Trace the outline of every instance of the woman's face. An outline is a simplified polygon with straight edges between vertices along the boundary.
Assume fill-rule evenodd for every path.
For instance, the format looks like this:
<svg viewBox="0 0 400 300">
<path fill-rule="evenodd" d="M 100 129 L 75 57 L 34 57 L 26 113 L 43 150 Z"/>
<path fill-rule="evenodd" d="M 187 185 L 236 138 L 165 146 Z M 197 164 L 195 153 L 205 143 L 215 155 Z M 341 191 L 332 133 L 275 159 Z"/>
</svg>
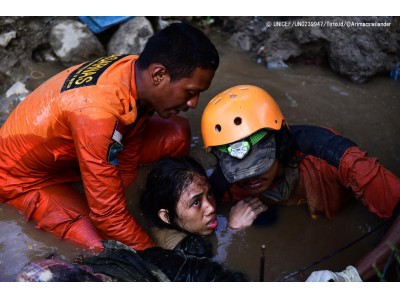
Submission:
<svg viewBox="0 0 400 300">
<path fill-rule="evenodd" d="M 211 191 L 210 185 L 207 179 L 201 176 L 196 175 L 193 181 L 182 193 L 176 206 L 177 217 L 176 224 L 183 229 L 191 233 L 202 235 L 209 235 L 214 232 L 218 224 L 215 209 L 215 199 Z"/>
</svg>

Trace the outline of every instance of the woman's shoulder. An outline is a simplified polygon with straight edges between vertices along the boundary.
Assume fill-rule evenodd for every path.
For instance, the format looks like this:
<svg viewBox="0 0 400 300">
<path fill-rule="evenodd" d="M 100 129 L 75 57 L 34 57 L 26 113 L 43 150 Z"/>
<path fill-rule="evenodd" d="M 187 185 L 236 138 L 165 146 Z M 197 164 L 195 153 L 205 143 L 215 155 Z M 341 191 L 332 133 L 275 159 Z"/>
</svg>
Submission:
<svg viewBox="0 0 400 300">
<path fill-rule="evenodd" d="M 175 249 L 178 244 L 187 236 L 187 234 L 181 231 L 176 230 L 172 229 L 155 227 L 151 227 L 149 231 L 149 233 L 156 245 L 165 249 Z"/>
<path fill-rule="evenodd" d="M 192 234 L 188 234 L 178 230 L 164 228 L 154 227 L 149 228 L 149 233 L 156 245 L 165 249 L 174 250 L 182 250 L 185 254 L 200 257 L 212 257 L 212 246 L 210 240 L 206 237 L 201 236 Z"/>
</svg>

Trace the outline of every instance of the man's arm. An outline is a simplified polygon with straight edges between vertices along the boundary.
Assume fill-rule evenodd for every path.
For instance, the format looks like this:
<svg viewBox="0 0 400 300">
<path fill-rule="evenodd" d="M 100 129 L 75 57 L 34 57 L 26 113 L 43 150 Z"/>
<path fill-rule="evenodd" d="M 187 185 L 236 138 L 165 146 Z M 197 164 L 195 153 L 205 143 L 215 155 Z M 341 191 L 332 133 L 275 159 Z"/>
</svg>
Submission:
<svg viewBox="0 0 400 300">
<path fill-rule="evenodd" d="M 391 253 L 389 246 L 390 243 L 400 249 L 400 204 L 398 204 L 392 218 L 387 221 L 388 226 L 390 226 L 380 243 L 363 257 L 353 266 L 349 266 L 341 272 L 334 272 L 327 270 L 313 271 L 306 281 L 342 281 L 366 281 L 370 280 L 377 275 L 374 269 L 374 265 L 380 271 L 382 272 L 387 261 Z"/>
<path fill-rule="evenodd" d="M 137 250 L 142 250 L 155 245 L 144 230 L 134 219 L 126 207 L 126 200 L 123 183 L 117 166 L 112 164 L 109 160 L 115 158 L 115 153 L 111 153 L 110 150 L 116 142 L 113 138 L 113 132 L 115 127 L 116 117 L 109 113 L 102 112 L 97 108 L 86 108 L 75 113 L 72 113 L 69 118 L 72 133 L 78 158 L 86 195 L 90 211 L 89 215 L 92 221 L 106 239 L 111 239 L 119 241 Z"/>
<path fill-rule="evenodd" d="M 375 265 L 380 271 L 382 271 L 387 260 L 390 255 L 391 251 L 388 244 L 392 244 L 398 248 L 400 248 L 400 217 L 399 213 L 400 207 L 400 203 L 397 207 L 393 222 L 388 230 L 379 244 L 357 262 L 354 266 L 357 270 L 363 280 L 368 280 L 373 277 L 377 275 L 374 270 L 373 266 Z"/>
</svg>

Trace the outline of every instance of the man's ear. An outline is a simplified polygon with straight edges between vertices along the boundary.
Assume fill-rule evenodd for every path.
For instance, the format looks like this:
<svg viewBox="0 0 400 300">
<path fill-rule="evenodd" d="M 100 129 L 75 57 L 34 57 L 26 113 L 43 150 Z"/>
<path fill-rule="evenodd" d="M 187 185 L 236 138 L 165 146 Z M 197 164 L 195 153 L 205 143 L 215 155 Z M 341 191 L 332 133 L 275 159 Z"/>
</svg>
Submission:
<svg viewBox="0 0 400 300">
<path fill-rule="evenodd" d="M 169 219 L 169 213 L 167 209 L 160 209 L 158 213 L 159 218 L 164 222 L 168 224 L 172 224 L 171 223 Z"/>
<path fill-rule="evenodd" d="M 159 85 L 165 78 L 167 74 L 167 70 L 166 69 L 163 65 L 158 64 L 156 65 L 155 65 L 152 71 L 152 81 L 154 85 Z"/>
</svg>

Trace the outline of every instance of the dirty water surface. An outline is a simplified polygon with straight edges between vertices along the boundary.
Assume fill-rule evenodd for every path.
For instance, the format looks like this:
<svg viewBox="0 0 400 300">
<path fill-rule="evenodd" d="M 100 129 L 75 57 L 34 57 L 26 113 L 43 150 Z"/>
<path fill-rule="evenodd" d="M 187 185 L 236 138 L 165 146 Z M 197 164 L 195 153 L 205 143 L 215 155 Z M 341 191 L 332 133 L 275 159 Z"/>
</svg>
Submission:
<svg viewBox="0 0 400 300">
<path fill-rule="evenodd" d="M 267 90 L 277 101 L 289 124 L 310 124 L 333 128 L 354 141 L 372 156 L 378 157 L 385 167 L 400 177 L 400 123 L 398 119 L 400 108 L 400 82 L 391 80 L 388 73 L 362 84 L 356 85 L 335 74 L 326 67 L 311 65 L 289 65 L 288 68 L 269 70 L 264 66 L 256 64 L 251 55 L 232 48 L 221 34 L 214 32 L 210 35 L 220 52 L 221 63 L 209 90 L 201 94 L 197 109 L 183 113 L 190 121 L 193 136 L 191 153 L 206 169 L 215 165 L 215 159 L 204 151 L 200 130 L 200 122 L 202 111 L 209 100 L 218 93 L 231 86 L 242 84 L 250 84 L 257 85 Z M 288 207 L 271 207 L 264 217 L 262 221 L 242 232 L 235 234 L 229 242 L 225 252 L 219 255 L 225 259 L 225 264 L 232 269 L 245 273 L 252 281 L 304 281 L 313 270 L 327 269 L 339 272 L 356 261 L 374 247 L 382 234 L 381 230 L 373 230 L 383 222 L 360 203 L 355 201 L 331 221 L 323 217 L 314 220 L 310 217 L 306 206 Z M 0 205 L 0 281 L 12 281 L 17 273 L 28 263 L 47 256 L 53 252 L 71 263 L 78 254 L 91 255 L 90 250 L 85 250 L 66 241 L 60 240 L 48 233 L 38 230 L 18 212 L 6 205 Z M 141 166 L 135 184 L 126 191 L 128 208 L 141 224 L 146 223 L 138 208 L 139 193 L 144 184 L 145 177 L 152 166 Z M 59 66 L 41 65 L 36 66 L 27 85 L 30 90 L 60 70 Z M 229 210 L 228 205 L 219 207 L 219 218 L 221 225 Z M 265 246 L 265 265 L 260 268 L 261 256 L 261 248 Z M 214 244 L 218 243 L 218 232 L 213 238 Z"/>
</svg>

